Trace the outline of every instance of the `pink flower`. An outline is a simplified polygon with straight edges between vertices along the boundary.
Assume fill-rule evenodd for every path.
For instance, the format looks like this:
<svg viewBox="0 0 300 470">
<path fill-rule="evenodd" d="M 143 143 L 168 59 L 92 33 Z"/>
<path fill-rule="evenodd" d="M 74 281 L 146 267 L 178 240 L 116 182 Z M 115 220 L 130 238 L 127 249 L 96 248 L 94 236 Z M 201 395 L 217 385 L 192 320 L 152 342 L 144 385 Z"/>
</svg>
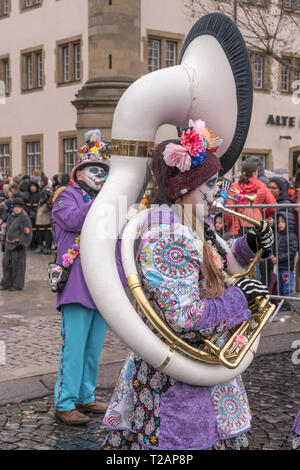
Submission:
<svg viewBox="0 0 300 470">
<path fill-rule="evenodd" d="M 216 152 L 221 144 L 223 139 L 219 139 L 212 131 L 208 129 L 205 122 L 200 120 L 192 121 L 194 120 L 189 120 L 189 126 L 194 128 L 200 136 L 204 137 L 203 138 L 206 142 L 207 148 L 213 152 Z"/>
<path fill-rule="evenodd" d="M 176 166 L 182 172 L 188 171 L 191 167 L 191 158 L 187 149 L 186 149 L 180 145 L 175 144 L 171 143 L 166 146 L 166 147 L 163 153 L 165 162 L 168 166 L 172 167 Z"/>
<path fill-rule="evenodd" d="M 71 266 L 69 265 L 73 264 L 73 259 L 71 255 L 67 253 L 62 256 L 63 266 L 66 267 Z"/>
<path fill-rule="evenodd" d="M 248 339 L 243 335 L 237 335 L 236 340 L 237 343 L 240 344 L 244 345 L 244 344 L 248 343 Z"/>
<path fill-rule="evenodd" d="M 206 147 L 201 136 L 200 136 L 196 130 L 192 129 L 186 129 L 188 130 L 182 132 L 180 139 L 181 142 L 183 146 L 184 147 L 188 150 L 190 155 L 193 156 L 197 156 L 199 152 L 204 152 L 206 149 Z"/>
</svg>

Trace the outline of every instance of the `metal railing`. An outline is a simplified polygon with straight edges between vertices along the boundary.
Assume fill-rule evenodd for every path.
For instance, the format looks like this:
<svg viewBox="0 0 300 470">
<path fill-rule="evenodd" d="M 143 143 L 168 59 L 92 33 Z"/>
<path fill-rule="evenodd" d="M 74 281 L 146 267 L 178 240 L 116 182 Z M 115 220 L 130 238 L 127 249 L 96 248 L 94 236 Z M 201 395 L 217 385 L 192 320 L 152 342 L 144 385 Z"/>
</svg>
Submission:
<svg viewBox="0 0 300 470">
<path fill-rule="evenodd" d="M 239 204 L 231 205 L 229 204 L 225 207 L 234 210 L 238 210 L 243 213 L 247 210 L 247 216 L 257 219 L 257 214 L 255 218 L 255 209 L 260 209 L 262 214 L 261 220 L 267 220 L 267 212 L 273 211 L 274 228 L 274 233 L 275 239 L 273 247 L 273 254 L 276 259 L 274 264 L 272 259 L 262 260 L 256 270 L 257 278 L 272 289 L 270 297 L 279 304 L 275 314 L 277 314 L 285 301 L 300 301 L 300 282 L 298 270 L 298 263 L 300 244 L 299 236 L 300 232 L 300 204 L 280 204 L 276 205 L 264 204 L 255 204 L 249 205 Z M 294 229 L 293 233 L 296 235 L 297 243 L 297 253 L 291 252 L 291 228 L 289 222 L 286 223 L 286 257 L 287 261 L 286 265 L 286 269 L 282 269 L 278 260 L 279 248 L 280 233 L 278 231 L 278 222 L 277 218 L 279 212 L 282 213 L 287 221 L 289 216 L 294 218 Z M 221 236 L 226 240 L 244 235 L 251 227 L 245 227 L 242 221 L 231 215 L 221 213 L 217 215 L 222 216 L 223 226 L 223 231 Z M 239 220 L 239 234 L 235 233 L 235 228 L 234 219 Z M 273 272 L 277 277 L 277 285 L 275 291 L 271 283 L 274 279 Z M 296 230 L 296 218 L 293 211 L 298 211 L 298 237 Z M 231 228 L 225 227 L 225 217 L 227 221 L 231 218 Z M 290 306 L 300 315 L 300 304 L 298 309 L 293 305 Z M 250 209 L 254 210 L 252 214 L 249 210 Z M 288 295 L 286 294 L 288 284 Z"/>
</svg>

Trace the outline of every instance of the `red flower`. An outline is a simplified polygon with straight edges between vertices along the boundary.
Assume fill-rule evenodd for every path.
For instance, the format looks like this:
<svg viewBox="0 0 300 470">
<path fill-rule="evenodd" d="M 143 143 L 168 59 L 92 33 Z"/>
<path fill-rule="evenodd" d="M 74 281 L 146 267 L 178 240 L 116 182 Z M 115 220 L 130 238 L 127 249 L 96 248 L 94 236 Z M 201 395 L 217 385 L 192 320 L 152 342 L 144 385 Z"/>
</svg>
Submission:
<svg viewBox="0 0 300 470">
<path fill-rule="evenodd" d="M 194 129 L 189 128 L 185 131 L 182 132 L 180 139 L 182 146 L 188 149 L 190 155 L 192 156 L 196 156 L 201 152 L 205 152 L 206 148 L 202 138 Z"/>
</svg>

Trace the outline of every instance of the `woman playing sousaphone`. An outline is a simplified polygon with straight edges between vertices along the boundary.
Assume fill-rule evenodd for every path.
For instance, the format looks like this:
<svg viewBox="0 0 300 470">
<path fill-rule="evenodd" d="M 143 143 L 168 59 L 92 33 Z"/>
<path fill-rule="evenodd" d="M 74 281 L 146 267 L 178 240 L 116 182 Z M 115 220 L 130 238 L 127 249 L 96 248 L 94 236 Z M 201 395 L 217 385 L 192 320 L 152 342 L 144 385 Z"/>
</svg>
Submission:
<svg viewBox="0 0 300 470">
<path fill-rule="evenodd" d="M 182 132 L 179 141 L 164 141 L 154 151 L 151 166 L 158 190 L 157 205 L 152 208 L 138 240 L 137 261 L 144 290 L 161 317 L 179 336 L 199 348 L 203 348 L 203 337 L 229 330 L 252 316 L 247 304 L 256 297 L 269 294 L 267 288 L 257 281 L 247 277 L 237 281 L 230 276 L 232 263 L 238 262 L 242 265 L 248 265 L 258 249 L 265 249 L 265 257 L 273 241 L 273 233 L 267 224 L 262 223 L 261 227 L 234 241 L 231 250 L 205 221 L 218 190 L 217 181 L 221 164 L 215 153 L 221 141 L 207 128 L 204 121 L 189 121 L 189 128 Z M 103 447 L 108 450 L 169 449 L 244 449 L 248 447 L 247 433 L 251 428 L 251 416 L 244 386 L 240 375 L 228 383 L 209 387 L 188 385 L 159 371 L 132 351 L 125 363 L 116 386 L 103 422 L 111 431 Z M 201 212 L 199 229 L 197 221 L 199 206 Z M 185 207 L 192 207 L 191 218 Z"/>
</svg>

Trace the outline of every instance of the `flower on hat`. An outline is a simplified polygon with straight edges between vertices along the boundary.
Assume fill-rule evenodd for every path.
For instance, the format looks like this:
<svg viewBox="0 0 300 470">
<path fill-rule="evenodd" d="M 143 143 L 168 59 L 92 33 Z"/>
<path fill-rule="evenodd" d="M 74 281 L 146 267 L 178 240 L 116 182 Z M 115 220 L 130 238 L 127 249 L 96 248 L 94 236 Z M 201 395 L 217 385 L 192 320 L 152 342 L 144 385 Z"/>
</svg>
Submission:
<svg viewBox="0 0 300 470">
<path fill-rule="evenodd" d="M 190 156 L 197 156 L 199 152 L 204 152 L 206 149 L 205 143 L 203 138 L 198 134 L 196 130 L 189 128 L 187 130 L 183 131 L 180 137 L 180 141 L 181 141 L 183 147 L 188 150 Z"/>
<path fill-rule="evenodd" d="M 188 171 L 191 167 L 191 158 L 187 149 L 180 145 L 177 145 L 173 143 L 169 143 L 166 147 L 163 153 L 164 157 L 164 160 L 168 166 L 172 167 L 176 166 L 182 172 Z"/>
<path fill-rule="evenodd" d="M 91 150 L 90 149 L 88 145 L 85 145 L 81 147 L 80 152 L 81 153 L 87 153 Z"/>
<path fill-rule="evenodd" d="M 169 166 L 172 167 L 176 166 L 182 173 L 196 167 L 203 165 L 206 155 L 207 150 L 214 152 L 217 150 L 222 141 L 222 140 L 216 137 L 211 130 L 209 130 L 204 121 L 198 120 L 194 121 L 190 119 L 188 128 L 182 131 L 180 138 L 181 145 L 171 143 L 166 146 L 163 154 L 165 163 Z"/>
<path fill-rule="evenodd" d="M 208 149 L 212 151 L 212 152 L 216 152 L 223 140 L 219 138 L 207 127 L 205 122 L 200 120 L 192 121 L 194 120 L 189 120 L 189 126 L 194 128 L 197 132 L 205 141 Z"/>
</svg>

